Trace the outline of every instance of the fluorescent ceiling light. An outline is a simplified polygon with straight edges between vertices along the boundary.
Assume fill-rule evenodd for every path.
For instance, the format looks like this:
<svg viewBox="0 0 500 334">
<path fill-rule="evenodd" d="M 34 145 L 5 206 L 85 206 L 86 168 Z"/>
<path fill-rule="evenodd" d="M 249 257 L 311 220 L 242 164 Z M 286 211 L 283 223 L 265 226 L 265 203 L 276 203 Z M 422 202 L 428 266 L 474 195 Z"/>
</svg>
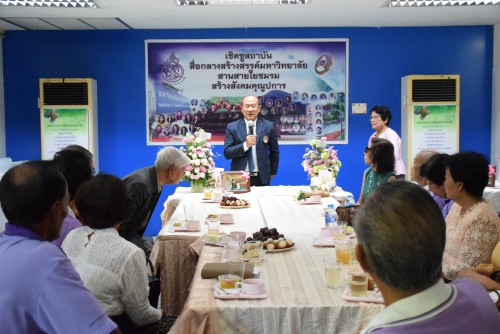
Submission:
<svg viewBox="0 0 500 334">
<path fill-rule="evenodd" d="M 271 5 L 280 4 L 284 5 L 289 4 L 305 4 L 310 3 L 310 0 L 175 0 L 179 6 L 198 5 L 267 5 L 267 4 Z"/>
<path fill-rule="evenodd" d="M 469 6 L 492 5 L 500 5 L 500 0 L 389 0 L 386 5 L 388 7 L 414 7 L 451 6 Z"/>
<path fill-rule="evenodd" d="M 74 8 L 72 7 L 79 8 L 98 8 L 98 7 L 93 0 L 30 0 L 26 0 L 22 1 L 12 0 L 9 1 L 5 0 L 0 0 L 0 6 L 11 6 L 34 7 L 65 7 Z"/>
</svg>

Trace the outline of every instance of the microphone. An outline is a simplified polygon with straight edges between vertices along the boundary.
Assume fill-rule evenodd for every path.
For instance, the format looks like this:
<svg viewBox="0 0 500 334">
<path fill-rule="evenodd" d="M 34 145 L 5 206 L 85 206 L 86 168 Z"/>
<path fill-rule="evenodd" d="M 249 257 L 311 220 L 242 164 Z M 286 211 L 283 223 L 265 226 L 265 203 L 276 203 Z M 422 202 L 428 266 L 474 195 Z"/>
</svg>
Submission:
<svg viewBox="0 0 500 334">
<path fill-rule="evenodd" d="M 254 135 L 254 122 L 252 121 L 248 121 L 249 135 Z"/>
</svg>

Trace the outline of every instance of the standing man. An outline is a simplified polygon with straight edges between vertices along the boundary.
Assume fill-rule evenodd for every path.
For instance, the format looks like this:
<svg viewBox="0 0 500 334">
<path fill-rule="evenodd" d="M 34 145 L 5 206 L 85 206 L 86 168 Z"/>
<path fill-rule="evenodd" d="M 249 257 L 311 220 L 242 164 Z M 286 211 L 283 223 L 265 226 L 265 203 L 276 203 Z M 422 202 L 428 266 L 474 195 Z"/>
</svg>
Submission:
<svg viewBox="0 0 500 334">
<path fill-rule="evenodd" d="M 355 248 L 357 258 L 362 268 L 373 278 L 384 298 L 385 308 L 371 320 L 367 327 L 361 333 L 385 334 L 390 333 L 439 333 L 490 334 L 497 333 L 500 326 L 500 316 L 494 304 L 485 289 L 478 283 L 466 278 L 455 279 L 451 284 L 445 284 L 442 277 L 442 262 L 446 239 L 446 228 L 444 218 L 435 202 L 424 189 L 415 184 L 398 180 L 380 185 L 367 199 L 356 215 L 353 225 L 359 242 Z"/>
<path fill-rule="evenodd" d="M 161 194 L 162 186 L 170 184 L 178 184 L 184 176 L 185 170 L 191 161 L 186 155 L 175 147 L 170 146 L 164 148 L 158 152 L 154 166 L 141 168 L 124 177 L 123 180 L 127 188 L 129 215 L 130 218 L 120 225 L 119 234 L 124 238 L 132 242 L 145 251 L 146 255 L 150 254 L 153 245 L 147 241 L 142 237 Z"/>
<path fill-rule="evenodd" d="M 226 130 L 224 146 L 224 155 L 226 159 L 231 159 L 231 171 L 248 171 L 250 174 L 250 182 L 251 186 L 268 186 L 272 177 L 277 174 L 279 162 L 279 150 L 277 134 L 272 122 L 259 117 L 261 108 L 257 96 L 246 96 L 242 101 L 242 113 L 244 118 L 228 124 Z"/>
<path fill-rule="evenodd" d="M 2 312 L 0 324 L 0 333 L 110 333 L 118 330 L 117 325 L 107 317 L 94 297 L 85 287 L 70 261 L 62 250 L 51 242 L 59 237 L 63 220 L 66 216 L 69 198 L 65 178 L 55 167 L 52 161 L 31 161 L 11 168 L 3 177 L 0 183 L 0 202 L 8 221 L 5 231 L 0 234 L 0 266 L 2 270 L 0 277 L 0 284 L 3 288 L 0 294 L 0 308 Z"/>
</svg>

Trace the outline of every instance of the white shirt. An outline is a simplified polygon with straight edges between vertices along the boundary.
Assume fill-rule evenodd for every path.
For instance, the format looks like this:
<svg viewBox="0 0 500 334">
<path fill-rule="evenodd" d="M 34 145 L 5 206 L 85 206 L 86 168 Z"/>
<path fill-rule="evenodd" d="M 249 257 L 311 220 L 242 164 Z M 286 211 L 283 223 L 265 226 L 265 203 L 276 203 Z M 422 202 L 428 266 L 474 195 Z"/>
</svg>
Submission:
<svg viewBox="0 0 500 334">
<path fill-rule="evenodd" d="M 99 302 L 105 313 L 110 316 L 121 315 L 124 311 L 136 325 L 141 326 L 153 323 L 159 320 L 162 314 L 160 310 L 150 306 L 148 299 L 149 289 L 147 274 L 147 268 L 144 251 L 139 248 L 119 235 L 115 228 L 100 229 L 95 230 L 87 226 L 83 226 L 70 232 L 63 242 L 62 247 L 78 272 L 85 286 L 89 289 Z"/>
<path fill-rule="evenodd" d="M 249 171 L 252 172 L 258 172 L 258 166 L 256 148 L 257 143 L 251 147 L 252 151 L 253 160 L 254 164 L 254 171 Z M 253 124 L 254 130 L 253 128 L 253 133 L 256 137 L 256 131 L 257 119 L 253 121 L 254 125 Z M 248 122 L 250 122 L 245 119 L 244 120 L 246 125 L 247 133 L 248 134 L 249 133 L 249 129 Z M 245 144 L 243 144 L 245 152 L 249 149 L 246 144 L 246 142 L 243 143 Z M 249 170 L 248 163 L 246 168 L 247 172 Z"/>
<path fill-rule="evenodd" d="M 361 334 L 365 333 L 373 327 L 391 323 L 398 321 L 415 317 L 425 314 L 435 309 L 449 298 L 453 291 L 451 286 L 446 284 L 440 279 L 438 282 L 429 288 L 411 296 L 399 300 L 386 307 L 371 320 L 367 327 L 362 330 Z"/>
</svg>

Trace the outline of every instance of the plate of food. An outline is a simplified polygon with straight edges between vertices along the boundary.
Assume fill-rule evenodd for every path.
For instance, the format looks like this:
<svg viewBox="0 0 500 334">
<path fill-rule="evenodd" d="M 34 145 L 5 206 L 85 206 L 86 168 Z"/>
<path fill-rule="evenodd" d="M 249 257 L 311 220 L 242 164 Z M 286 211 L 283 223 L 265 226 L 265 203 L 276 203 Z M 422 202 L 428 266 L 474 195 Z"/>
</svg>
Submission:
<svg viewBox="0 0 500 334">
<path fill-rule="evenodd" d="M 276 248 L 270 249 L 266 248 L 266 253 L 274 253 L 287 251 L 291 250 L 295 248 L 295 244 L 293 242 L 291 245 L 284 248 Z"/>
<path fill-rule="evenodd" d="M 294 247 L 294 243 L 291 238 L 287 238 L 282 234 L 275 228 L 263 227 L 258 231 L 252 234 L 252 237 L 248 237 L 246 241 L 261 241 L 263 244 L 263 248 L 265 251 L 270 253 L 275 252 L 280 252 L 289 250 Z"/>
<path fill-rule="evenodd" d="M 223 209 L 242 209 L 250 207 L 250 205 L 238 206 L 237 205 L 231 206 L 225 206 L 221 205 L 220 207 Z"/>
<path fill-rule="evenodd" d="M 220 205 L 221 208 L 230 209 L 237 209 L 246 208 L 250 207 L 250 202 L 247 200 L 238 198 L 234 196 L 223 196 Z"/>
</svg>

